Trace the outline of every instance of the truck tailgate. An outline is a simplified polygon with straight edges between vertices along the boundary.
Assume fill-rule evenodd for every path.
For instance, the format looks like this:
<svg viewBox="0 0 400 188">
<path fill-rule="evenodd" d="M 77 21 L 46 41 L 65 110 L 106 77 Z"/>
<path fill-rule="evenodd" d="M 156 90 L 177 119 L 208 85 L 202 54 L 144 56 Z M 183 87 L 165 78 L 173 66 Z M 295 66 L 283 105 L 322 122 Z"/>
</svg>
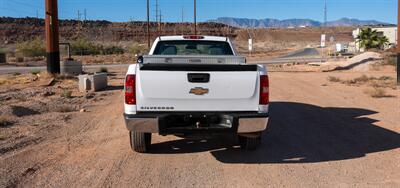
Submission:
<svg viewBox="0 0 400 188">
<path fill-rule="evenodd" d="M 137 87 L 137 111 L 189 111 L 193 112 L 200 111 L 258 111 L 259 97 L 259 90 L 258 83 L 259 77 L 257 69 L 257 65 L 237 65 L 189 64 L 144 64 L 139 67 L 140 71 L 137 71 L 136 79 Z"/>
</svg>

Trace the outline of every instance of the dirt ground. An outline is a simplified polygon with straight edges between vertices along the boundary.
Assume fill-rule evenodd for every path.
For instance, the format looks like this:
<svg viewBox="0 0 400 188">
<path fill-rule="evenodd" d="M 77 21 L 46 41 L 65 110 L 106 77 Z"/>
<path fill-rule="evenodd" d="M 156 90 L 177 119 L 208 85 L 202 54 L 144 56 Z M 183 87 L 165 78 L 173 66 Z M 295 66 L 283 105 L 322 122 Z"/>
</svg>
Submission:
<svg viewBox="0 0 400 188">
<path fill-rule="evenodd" d="M 243 151 L 238 146 L 237 140 L 229 136 L 205 140 L 193 140 L 169 136 L 165 137 L 153 135 L 152 148 L 149 154 L 141 154 L 130 151 L 129 136 L 122 119 L 123 105 L 123 96 L 122 87 L 124 70 L 118 70 L 109 77 L 111 86 L 107 90 L 94 94 L 82 94 L 77 92 L 74 80 L 64 79 L 58 81 L 47 90 L 54 93 L 48 97 L 35 81 L 27 80 L 30 87 L 18 88 L 20 84 L 0 85 L 1 114 L 9 113 L 10 122 L 1 126 L 0 153 L 0 187 L 400 187 L 400 92 L 394 88 L 384 88 L 388 95 L 381 98 L 373 98 L 363 91 L 372 87 L 367 84 L 351 85 L 330 81 L 329 77 L 338 77 L 342 79 L 351 79 L 363 75 L 378 77 L 385 76 L 395 78 L 394 71 L 378 71 L 358 73 L 342 71 L 336 72 L 270 72 L 271 89 L 270 117 L 267 130 L 263 134 L 262 146 L 257 151 Z M 73 91 L 70 98 L 60 97 L 64 88 Z M 54 110 L 60 105 L 68 105 L 70 110 Z"/>
</svg>

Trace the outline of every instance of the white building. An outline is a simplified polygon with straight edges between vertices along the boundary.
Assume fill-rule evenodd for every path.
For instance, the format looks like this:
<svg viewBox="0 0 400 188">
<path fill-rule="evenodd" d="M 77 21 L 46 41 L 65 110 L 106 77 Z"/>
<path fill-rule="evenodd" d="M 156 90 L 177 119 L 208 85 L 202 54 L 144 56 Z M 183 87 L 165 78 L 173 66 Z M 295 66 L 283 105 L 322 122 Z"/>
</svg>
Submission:
<svg viewBox="0 0 400 188">
<path fill-rule="evenodd" d="M 370 28 L 377 31 L 379 35 L 387 37 L 389 41 L 389 45 L 385 47 L 388 48 L 389 48 L 396 45 L 397 43 L 397 27 L 377 27 L 375 28 Z M 361 28 L 357 28 L 357 29 L 353 31 L 353 37 L 356 38 L 359 34 L 361 32 Z M 357 41 L 355 42 L 357 51 L 363 51 L 363 49 L 361 49 L 358 42 Z"/>
</svg>

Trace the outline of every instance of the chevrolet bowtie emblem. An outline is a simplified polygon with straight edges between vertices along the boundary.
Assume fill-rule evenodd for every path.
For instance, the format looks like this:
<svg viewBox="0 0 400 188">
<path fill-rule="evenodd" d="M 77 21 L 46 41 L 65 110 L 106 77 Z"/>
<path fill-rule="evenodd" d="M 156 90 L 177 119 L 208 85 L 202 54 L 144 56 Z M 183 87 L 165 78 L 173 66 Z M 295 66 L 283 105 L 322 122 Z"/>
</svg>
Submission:
<svg viewBox="0 0 400 188">
<path fill-rule="evenodd" d="M 194 87 L 196 88 L 192 88 L 189 93 L 191 94 L 198 95 L 204 95 L 209 93 L 209 89 L 204 88 L 200 87 Z"/>
</svg>

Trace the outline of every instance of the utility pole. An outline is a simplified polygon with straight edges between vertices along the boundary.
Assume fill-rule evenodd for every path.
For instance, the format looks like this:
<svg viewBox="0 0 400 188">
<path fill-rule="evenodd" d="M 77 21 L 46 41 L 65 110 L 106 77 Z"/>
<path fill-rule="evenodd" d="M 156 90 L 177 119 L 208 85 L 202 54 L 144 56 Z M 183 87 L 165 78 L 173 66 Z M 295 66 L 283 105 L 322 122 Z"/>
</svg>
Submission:
<svg viewBox="0 0 400 188">
<path fill-rule="evenodd" d="M 149 0 L 147 0 L 147 36 L 148 48 L 150 48 L 150 15 L 149 10 L 150 12 L 150 7 Z"/>
<path fill-rule="evenodd" d="M 59 42 L 59 38 L 58 15 L 58 11 L 57 0 L 45 0 L 45 25 L 46 47 L 46 52 L 47 72 L 53 74 L 60 73 L 60 61 Z"/>
<path fill-rule="evenodd" d="M 181 31 L 183 36 L 184 34 L 184 9 L 182 6 L 182 10 L 181 14 L 182 18 L 181 23 Z"/>
<path fill-rule="evenodd" d="M 155 22 L 158 22 L 158 0 L 156 0 L 155 8 L 156 10 L 155 9 L 156 16 L 155 14 L 156 18 Z"/>
<path fill-rule="evenodd" d="M 158 29 L 159 35 L 161 35 L 162 29 L 162 13 L 160 8 L 159 12 L 159 16 Z"/>
<path fill-rule="evenodd" d="M 36 10 L 36 18 L 39 19 L 39 12 L 40 11 Z"/>
<path fill-rule="evenodd" d="M 327 27 L 327 0 L 325 0 L 324 13 L 324 26 Z"/>
<path fill-rule="evenodd" d="M 85 7 L 84 12 L 84 20 L 86 23 L 87 17 L 87 12 Z"/>
<path fill-rule="evenodd" d="M 197 9 L 196 4 L 197 4 L 196 0 L 194 0 L 194 35 L 197 35 L 197 19 L 196 21 L 197 17 L 196 19 L 197 14 L 196 9 Z"/>
<path fill-rule="evenodd" d="M 77 10 L 77 14 L 78 18 L 77 18 L 79 22 L 81 19 L 81 15 L 80 10 Z"/>
<path fill-rule="evenodd" d="M 398 0 L 398 17 L 397 34 L 397 85 L 400 86 L 400 42 L 399 44 L 400 40 L 400 0 Z"/>
</svg>

